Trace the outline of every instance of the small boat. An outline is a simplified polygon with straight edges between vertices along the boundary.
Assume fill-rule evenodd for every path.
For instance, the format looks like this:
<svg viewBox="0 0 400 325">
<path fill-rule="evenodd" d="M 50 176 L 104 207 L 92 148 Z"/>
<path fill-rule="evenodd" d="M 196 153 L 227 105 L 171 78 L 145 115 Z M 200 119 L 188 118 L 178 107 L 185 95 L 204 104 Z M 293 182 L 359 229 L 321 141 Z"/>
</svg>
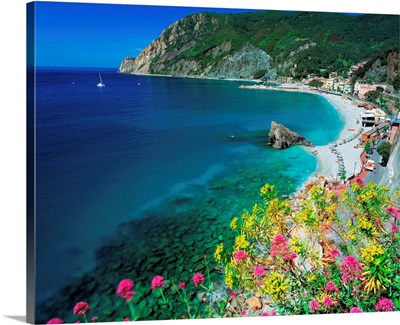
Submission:
<svg viewBox="0 0 400 325">
<path fill-rule="evenodd" d="M 99 72 L 99 77 L 100 81 L 97 85 L 97 87 L 105 87 L 105 85 L 102 80 L 100 73 Z"/>
</svg>

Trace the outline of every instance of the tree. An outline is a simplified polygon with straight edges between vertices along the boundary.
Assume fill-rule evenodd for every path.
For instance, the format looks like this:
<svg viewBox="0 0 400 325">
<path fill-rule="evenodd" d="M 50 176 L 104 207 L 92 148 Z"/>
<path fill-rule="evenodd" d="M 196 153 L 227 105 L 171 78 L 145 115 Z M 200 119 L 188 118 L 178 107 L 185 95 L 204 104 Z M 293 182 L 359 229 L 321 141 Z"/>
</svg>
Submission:
<svg viewBox="0 0 400 325">
<path fill-rule="evenodd" d="M 379 97 L 380 93 L 380 92 L 375 90 L 371 90 L 371 91 L 366 92 L 364 96 L 367 100 L 375 100 Z"/>
<path fill-rule="evenodd" d="M 364 147 L 364 151 L 368 153 L 370 151 L 371 147 L 371 145 L 369 141 L 367 141 Z"/>
<path fill-rule="evenodd" d="M 378 153 L 382 156 L 383 160 L 387 162 L 389 159 L 390 152 L 391 146 L 391 144 L 387 141 L 380 143 L 377 148 Z"/>
<path fill-rule="evenodd" d="M 313 79 L 309 84 L 309 86 L 318 88 L 322 86 L 323 84 L 323 82 L 319 80 Z"/>
</svg>

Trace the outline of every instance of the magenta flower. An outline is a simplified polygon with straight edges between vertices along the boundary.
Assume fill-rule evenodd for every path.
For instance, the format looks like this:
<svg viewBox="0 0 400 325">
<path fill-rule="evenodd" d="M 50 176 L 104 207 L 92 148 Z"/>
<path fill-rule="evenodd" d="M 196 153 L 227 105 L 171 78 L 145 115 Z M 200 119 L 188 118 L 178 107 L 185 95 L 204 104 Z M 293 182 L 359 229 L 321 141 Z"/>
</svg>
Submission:
<svg viewBox="0 0 400 325">
<path fill-rule="evenodd" d="M 199 286 L 200 283 L 204 283 L 205 281 L 205 279 L 201 273 L 197 273 L 193 276 L 193 280 L 194 284 L 196 287 Z"/>
<path fill-rule="evenodd" d="M 158 275 L 154 277 L 152 281 L 152 290 L 154 290 L 159 287 L 164 287 L 166 284 L 165 280 L 164 282 L 164 277 L 159 275 Z"/>
<path fill-rule="evenodd" d="M 79 302 L 75 305 L 74 310 L 74 314 L 83 315 L 90 311 L 90 307 L 88 303 L 84 302 Z"/>
<path fill-rule="evenodd" d="M 352 307 L 350 310 L 350 313 L 361 313 L 364 311 L 360 309 L 361 308 L 356 307 Z"/>
<path fill-rule="evenodd" d="M 341 267 L 340 265 L 340 270 L 342 282 L 344 284 L 348 283 L 350 281 L 360 279 L 362 278 L 362 275 L 363 269 L 357 259 L 352 256 L 346 256 L 342 262 Z"/>
<path fill-rule="evenodd" d="M 338 258 L 341 254 L 339 250 L 337 249 L 333 249 L 330 251 L 330 255 L 334 260 L 337 256 Z"/>
<path fill-rule="evenodd" d="M 325 307 L 329 309 L 333 304 L 333 300 L 328 296 L 326 297 L 325 297 L 322 303 L 323 303 Z"/>
<path fill-rule="evenodd" d="M 271 244 L 271 248 L 270 253 L 272 258 L 277 255 L 283 256 L 284 255 L 289 254 L 289 247 L 285 239 L 282 235 L 276 235 Z"/>
<path fill-rule="evenodd" d="M 91 321 L 94 322 L 96 322 L 98 319 L 98 317 L 92 317 Z"/>
<path fill-rule="evenodd" d="M 358 177 L 355 179 L 355 182 L 360 186 L 364 186 L 364 180 L 362 178 Z"/>
<path fill-rule="evenodd" d="M 247 315 L 247 311 L 246 310 L 242 310 L 241 313 L 242 317 L 243 316 Z"/>
<path fill-rule="evenodd" d="M 321 308 L 321 306 L 318 301 L 314 299 L 314 300 L 311 301 L 309 305 L 309 306 L 311 313 L 313 313 L 317 310 Z"/>
<path fill-rule="evenodd" d="M 382 312 L 387 311 L 393 311 L 394 307 L 394 303 L 389 299 L 388 298 L 380 297 L 375 307 L 375 311 L 379 312 L 382 311 Z"/>
<path fill-rule="evenodd" d="M 48 324 L 64 324 L 64 320 L 63 320 L 59 318 L 54 318 L 50 319 L 47 323 Z"/>
<path fill-rule="evenodd" d="M 241 250 L 239 250 L 234 253 L 234 257 L 237 264 L 241 264 L 241 263 L 243 260 L 247 259 L 248 255 L 243 251 Z"/>
<path fill-rule="evenodd" d="M 130 318 L 124 318 L 123 321 L 125 322 L 129 322 L 130 320 Z"/>
<path fill-rule="evenodd" d="M 275 316 L 276 314 L 275 310 L 274 312 L 273 310 L 270 315 L 268 312 L 264 312 L 260 315 L 263 316 Z"/>
<path fill-rule="evenodd" d="M 331 291 L 336 292 L 338 292 L 338 289 L 336 285 L 331 281 L 330 281 L 326 284 L 325 291 L 327 292 Z"/>
<path fill-rule="evenodd" d="M 400 210 L 393 206 L 390 206 L 386 208 L 386 213 L 389 215 L 393 216 L 395 220 L 398 220 L 398 217 Z"/>
<path fill-rule="evenodd" d="M 399 227 L 397 227 L 395 223 L 391 223 L 391 228 L 392 236 L 399 231 Z"/>
<path fill-rule="evenodd" d="M 263 276 L 267 273 L 265 271 L 262 267 L 258 266 L 255 266 L 253 272 L 255 277 L 257 278 L 261 276 Z"/>
<path fill-rule="evenodd" d="M 236 292 L 235 291 L 231 291 L 230 296 L 232 297 L 236 296 Z"/>
<path fill-rule="evenodd" d="M 182 282 L 179 284 L 179 288 L 181 289 L 184 289 L 186 285 L 186 282 Z"/>
<path fill-rule="evenodd" d="M 124 299 L 128 302 L 131 301 L 136 292 L 131 289 L 135 286 L 134 282 L 129 279 L 123 279 L 119 284 L 116 293 L 118 295 Z"/>
</svg>

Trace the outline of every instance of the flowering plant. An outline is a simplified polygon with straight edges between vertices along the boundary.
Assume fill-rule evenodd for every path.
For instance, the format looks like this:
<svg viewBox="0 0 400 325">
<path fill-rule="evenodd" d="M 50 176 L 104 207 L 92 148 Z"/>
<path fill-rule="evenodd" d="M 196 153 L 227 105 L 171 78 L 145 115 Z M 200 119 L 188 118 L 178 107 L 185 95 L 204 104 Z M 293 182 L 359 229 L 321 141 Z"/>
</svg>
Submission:
<svg viewBox="0 0 400 325">
<path fill-rule="evenodd" d="M 263 205 L 254 205 L 251 212 L 245 212 L 240 218 L 235 217 L 229 226 L 238 234 L 233 247 L 229 248 L 224 242 L 218 246 L 214 256 L 217 262 L 224 266 L 225 282 L 232 290 L 247 288 L 265 300 L 281 314 L 338 313 L 400 310 L 400 291 L 399 256 L 400 250 L 398 226 L 400 209 L 396 205 L 396 196 L 391 196 L 387 187 L 359 181 L 352 184 L 339 200 L 334 193 L 328 191 L 322 186 L 311 186 L 303 192 L 303 197 L 290 200 L 280 200 L 271 185 L 266 185 L 261 190 Z"/>
</svg>

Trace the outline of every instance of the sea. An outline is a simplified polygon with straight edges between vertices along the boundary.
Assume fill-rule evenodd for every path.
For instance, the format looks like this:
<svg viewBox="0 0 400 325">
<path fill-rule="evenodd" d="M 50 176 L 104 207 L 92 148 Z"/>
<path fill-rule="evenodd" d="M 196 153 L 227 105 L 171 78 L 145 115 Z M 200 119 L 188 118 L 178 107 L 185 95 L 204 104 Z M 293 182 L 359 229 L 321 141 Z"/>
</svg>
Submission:
<svg viewBox="0 0 400 325">
<path fill-rule="evenodd" d="M 335 108 L 321 96 L 303 93 L 239 89 L 240 85 L 250 82 L 239 81 L 118 74 L 116 69 L 72 68 L 51 68 L 36 69 L 36 141 L 36 296 L 38 303 L 43 302 L 69 283 L 97 267 L 96 254 L 102 247 L 119 240 L 118 226 L 132 222 L 137 226 L 148 223 L 150 218 L 167 216 L 179 225 L 187 223 L 182 216 L 182 210 L 205 211 L 212 205 L 215 219 L 201 221 L 206 212 L 194 217 L 209 230 L 209 223 L 229 225 L 230 220 L 252 206 L 259 196 L 260 187 L 267 183 L 273 184 L 280 194 L 291 194 L 316 171 L 317 158 L 299 145 L 279 151 L 268 146 L 268 132 L 272 121 L 283 124 L 318 145 L 324 145 L 335 140 L 343 126 L 343 122 Z M 232 235 L 216 225 L 214 238 L 221 240 Z M 160 232 L 146 232 L 147 239 L 153 236 L 156 244 Z M 193 246 L 199 241 L 199 232 L 193 234 Z M 96 87 L 99 81 L 99 72 L 106 87 Z M 174 243 L 181 239 L 177 234 Z"/>
</svg>

